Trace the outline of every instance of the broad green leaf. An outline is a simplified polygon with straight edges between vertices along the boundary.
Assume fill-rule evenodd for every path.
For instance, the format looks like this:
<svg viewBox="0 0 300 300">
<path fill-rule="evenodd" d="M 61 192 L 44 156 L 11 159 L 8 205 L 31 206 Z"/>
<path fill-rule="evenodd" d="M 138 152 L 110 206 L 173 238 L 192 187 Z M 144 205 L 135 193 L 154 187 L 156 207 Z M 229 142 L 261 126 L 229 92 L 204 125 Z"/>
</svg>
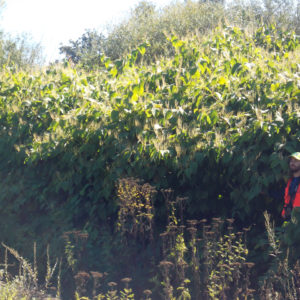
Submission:
<svg viewBox="0 0 300 300">
<path fill-rule="evenodd" d="M 114 109 L 111 113 L 111 118 L 113 122 L 115 122 L 119 121 L 119 111 L 115 110 Z"/>
<path fill-rule="evenodd" d="M 232 75 L 236 73 L 241 67 L 242 66 L 241 63 L 236 63 L 233 67 L 231 71 L 231 73 Z"/>
<path fill-rule="evenodd" d="M 167 111 L 166 115 L 165 113 L 165 117 L 168 121 L 173 115 L 171 111 Z"/>
</svg>

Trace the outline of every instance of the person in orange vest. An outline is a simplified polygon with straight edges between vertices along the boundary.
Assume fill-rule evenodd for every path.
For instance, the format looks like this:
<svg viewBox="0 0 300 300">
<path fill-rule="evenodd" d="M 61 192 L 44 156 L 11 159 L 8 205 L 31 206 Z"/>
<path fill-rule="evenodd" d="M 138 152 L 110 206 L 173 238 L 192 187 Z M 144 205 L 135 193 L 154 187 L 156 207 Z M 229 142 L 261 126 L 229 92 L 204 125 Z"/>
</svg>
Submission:
<svg viewBox="0 0 300 300">
<path fill-rule="evenodd" d="M 285 189 L 284 200 L 284 206 L 281 214 L 284 219 L 288 219 L 291 217 L 291 213 L 294 207 L 300 207 L 300 152 L 296 152 L 290 155 L 289 168 L 292 176 L 291 177 L 288 181 L 287 185 Z"/>
</svg>

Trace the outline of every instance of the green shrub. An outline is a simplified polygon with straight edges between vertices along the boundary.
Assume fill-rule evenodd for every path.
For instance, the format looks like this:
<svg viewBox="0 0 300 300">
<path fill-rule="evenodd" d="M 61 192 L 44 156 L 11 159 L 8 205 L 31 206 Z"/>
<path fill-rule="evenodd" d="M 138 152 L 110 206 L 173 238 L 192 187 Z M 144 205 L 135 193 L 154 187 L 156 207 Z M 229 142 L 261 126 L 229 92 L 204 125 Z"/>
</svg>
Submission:
<svg viewBox="0 0 300 300">
<path fill-rule="evenodd" d="M 266 208 L 279 217 L 283 203 L 269 198 L 261 192 L 284 184 L 284 175 L 287 170 L 285 157 L 299 148 L 300 137 L 299 126 L 299 48 L 297 38 L 289 32 L 278 31 L 273 27 L 264 26 L 251 34 L 237 27 L 219 28 L 200 41 L 197 37 L 184 40 L 172 35 L 167 41 L 173 46 L 174 56 L 150 65 L 135 62 L 148 52 L 149 45 L 143 44 L 122 59 L 114 61 L 105 56 L 101 57 L 102 67 L 96 72 L 68 66 L 49 66 L 45 70 L 28 73 L 7 68 L 0 74 L 0 180 L 1 233 L 4 243 L 15 246 L 26 258 L 31 256 L 31 243 L 39 236 L 38 254 L 45 255 L 46 245 L 51 242 L 58 258 L 64 247 L 61 237 L 65 231 L 83 230 L 89 233 L 87 263 L 91 269 L 108 270 L 111 276 L 129 276 L 125 272 L 128 258 L 135 242 L 129 247 L 121 243 L 121 234 L 115 231 L 121 204 L 117 197 L 117 184 L 120 179 L 134 177 L 144 180 L 157 190 L 172 188 L 176 196 L 186 198 L 185 218 L 198 219 L 215 215 L 235 218 L 241 227 L 256 222 L 257 232 L 262 233 L 263 220 L 262 213 Z M 121 219 L 129 226 L 123 233 L 130 234 L 131 221 L 144 223 L 134 227 L 139 233 L 144 230 L 148 240 L 134 249 L 142 262 L 153 249 L 149 246 L 152 232 L 154 239 L 167 224 L 166 200 L 159 193 L 151 205 L 150 219 L 144 205 L 147 201 L 129 203 L 140 204 L 139 217 Z M 154 261 L 149 267 L 142 263 L 138 279 L 145 280 L 146 275 L 142 276 L 145 269 L 153 271 Z M 115 268 L 116 249 L 123 249 Z M 122 207 L 127 213 L 131 205 Z"/>
</svg>

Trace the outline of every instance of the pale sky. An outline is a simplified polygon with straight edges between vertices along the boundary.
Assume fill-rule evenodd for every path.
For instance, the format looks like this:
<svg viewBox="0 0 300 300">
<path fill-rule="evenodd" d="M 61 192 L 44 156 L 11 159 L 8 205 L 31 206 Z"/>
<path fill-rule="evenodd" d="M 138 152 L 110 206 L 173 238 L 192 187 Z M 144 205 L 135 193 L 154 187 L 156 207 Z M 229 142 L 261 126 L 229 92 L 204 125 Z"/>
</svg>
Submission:
<svg viewBox="0 0 300 300">
<path fill-rule="evenodd" d="M 137 5 L 141 1 L 137 0 L 43 0 L 5 0 L 6 5 L 2 11 L 2 15 L 0 19 L 0 28 L 13 35 L 25 33 L 29 33 L 32 37 L 33 41 L 40 42 L 44 48 L 45 55 L 47 56 L 47 61 L 52 61 L 59 57 L 59 49 L 60 43 L 66 45 L 70 39 L 75 40 L 81 36 L 87 29 L 95 29 L 98 31 L 103 31 L 107 23 L 118 23 L 118 21 L 125 18 L 127 13 Z M 149 1 L 158 7 L 162 7 L 172 2 L 172 0 L 154 0 Z"/>
</svg>

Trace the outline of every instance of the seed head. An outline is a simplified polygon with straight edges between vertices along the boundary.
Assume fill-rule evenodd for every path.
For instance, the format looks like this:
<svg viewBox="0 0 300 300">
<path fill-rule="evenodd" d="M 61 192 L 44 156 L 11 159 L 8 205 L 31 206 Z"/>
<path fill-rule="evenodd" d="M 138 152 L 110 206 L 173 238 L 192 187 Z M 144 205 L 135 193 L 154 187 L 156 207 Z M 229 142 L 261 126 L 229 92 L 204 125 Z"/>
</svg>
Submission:
<svg viewBox="0 0 300 300">
<path fill-rule="evenodd" d="M 218 223 L 221 222 L 221 218 L 212 218 L 212 222 L 213 221 Z"/>
<path fill-rule="evenodd" d="M 103 274 L 99 272 L 95 271 L 92 271 L 90 272 L 93 278 L 102 278 L 103 276 Z"/>
<path fill-rule="evenodd" d="M 152 291 L 147 289 L 148 290 L 144 290 L 143 292 L 146 296 L 150 296 L 152 293 Z"/>
<path fill-rule="evenodd" d="M 78 237 L 83 240 L 87 240 L 89 235 L 87 234 L 89 233 L 84 233 L 82 232 L 78 234 Z"/>
<path fill-rule="evenodd" d="M 162 237 L 164 237 L 168 235 L 170 233 L 168 232 L 164 232 L 159 235 Z"/>
<path fill-rule="evenodd" d="M 197 229 L 194 227 L 190 227 L 186 229 L 192 234 L 197 232 Z"/>
<path fill-rule="evenodd" d="M 252 262 L 246 262 L 245 264 L 250 270 L 250 268 L 254 267 L 255 264 Z"/>
<path fill-rule="evenodd" d="M 187 222 L 190 226 L 194 226 L 198 224 L 198 221 L 196 220 L 187 220 Z"/>
<path fill-rule="evenodd" d="M 115 282 L 109 282 L 108 285 L 110 287 L 116 287 L 117 285 L 117 283 Z"/>
<path fill-rule="evenodd" d="M 121 281 L 125 283 L 128 283 L 132 281 L 132 278 L 126 277 L 125 279 L 124 277 Z"/>
<path fill-rule="evenodd" d="M 246 232 L 250 231 L 250 227 L 246 227 L 242 229 L 245 231 Z"/>
<path fill-rule="evenodd" d="M 75 279 L 82 279 L 87 280 L 91 277 L 90 276 L 87 272 L 83 271 L 79 271 L 75 276 Z"/>
<path fill-rule="evenodd" d="M 169 261 L 161 261 L 159 265 L 159 266 L 166 267 L 168 268 L 173 266 L 173 263 Z"/>
<path fill-rule="evenodd" d="M 214 235 L 214 232 L 210 231 L 205 233 L 210 236 Z"/>
</svg>

